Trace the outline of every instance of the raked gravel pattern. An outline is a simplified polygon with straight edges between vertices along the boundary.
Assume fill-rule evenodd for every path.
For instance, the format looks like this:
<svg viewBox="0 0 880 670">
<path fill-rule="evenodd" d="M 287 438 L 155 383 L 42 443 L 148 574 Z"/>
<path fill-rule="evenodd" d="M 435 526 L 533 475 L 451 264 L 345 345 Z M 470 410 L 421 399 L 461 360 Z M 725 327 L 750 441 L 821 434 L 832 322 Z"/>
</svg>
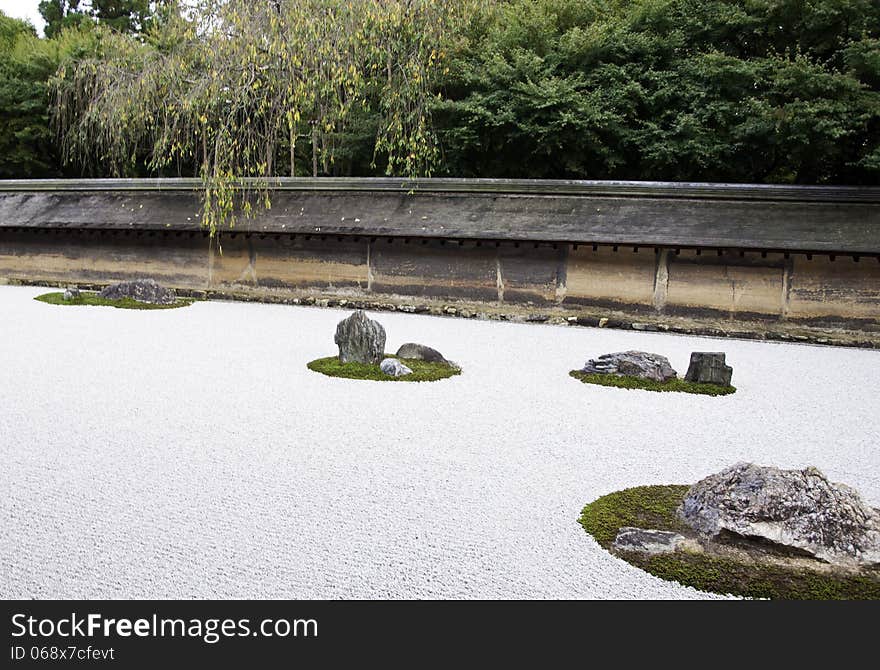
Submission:
<svg viewBox="0 0 880 670">
<path fill-rule="evenodd" d="M 576 523 L 583 504 L 619 488 L 654 483 L 689 483 L 742 459 L 790 468 L 812 465 L 861 491 L 869 504 L 880 507 L 880 352 L 862 350 L 555 326 L 490 322 L 388 313 L 373 314 L 387 329 L 389 352 L 408 341 L 426 343 L 462 365 L 463 375 L 431 384 L 382 383 L 329 378 L 306 369 L 307 361 L 334 353 L 333 332 L 348 311 L 274 305 L 211 302 L 171 311 L 130 311 L 99 307 L 58 307 L 31 300 L 45 289 L 0 286 L 0 595 L 4 598 L 699 598 L 707 595 L 651 576 L 604 552 Z M 664 354 L 682 375 L 692 350 L 725 350 L 734 369 L 735 395 L 720 398 L 586 386 L 567 375 L 591 357 L 632 347 Z"/>
</svg>

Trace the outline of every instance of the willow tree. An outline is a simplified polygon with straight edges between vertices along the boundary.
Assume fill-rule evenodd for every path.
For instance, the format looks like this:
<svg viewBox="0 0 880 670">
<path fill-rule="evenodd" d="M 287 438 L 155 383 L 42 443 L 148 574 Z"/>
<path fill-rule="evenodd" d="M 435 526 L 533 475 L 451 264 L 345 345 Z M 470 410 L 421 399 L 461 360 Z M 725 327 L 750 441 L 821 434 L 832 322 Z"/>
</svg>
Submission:
<svg viewBox="0 0 880 670">
<path fill-rule="evenodd" d="M 310 138 L 313 174 L 334 161 L 334 136 L 343 131 L 354 109 L 375 106 L 381 119 L 374 155 L 383 157 L 387 174 L 411 177 L 428 175 L 438 159 L 428 110 L 438 74 L 444 69 L 446 55 L 457 39 L 458 27 L 480 7 L 479 0 L 193 0 L 167 3 L 141 40 L 103 29 L 99 57 L 74 61 L 60 69 L 53 83 L 55 119 L 66 161 L 99 164 L 121 175 L 145 155 L 152 170 L 188 165 L 203 181 L 203 222 L 213 233 L 224 224 L 233 225 L 238 211 L 250 216 L 255 206 L 270 207 L 272 176 L 294 173 L 298 139 Z M 283 146 L 287 160 L 277 160 Z"/>
</svg>

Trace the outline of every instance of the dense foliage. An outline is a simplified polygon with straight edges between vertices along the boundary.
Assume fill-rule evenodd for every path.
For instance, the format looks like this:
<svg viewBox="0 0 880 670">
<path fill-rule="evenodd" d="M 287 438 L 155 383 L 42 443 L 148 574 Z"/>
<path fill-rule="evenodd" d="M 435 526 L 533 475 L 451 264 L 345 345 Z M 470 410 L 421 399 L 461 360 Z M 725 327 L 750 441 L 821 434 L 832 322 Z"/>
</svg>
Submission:
<svg viewBox="0 0 880 670">
<path fill-rule="evenodd" d="M 476 26 L 467 50 L 458 56 L 448 82 L 442 125 L 447 171 L 458 175 L 821 183 L 877 183 L 880 154 L 880 3 L 876 0 L 642 0 L 638 2 L 604 2 L 600 0 L 522 0 L 507 3 L 488 23 Z"/>
<path fill-rule="evenodd" d="M 0 178 L 37 178 L 62 176 L 65 172 L 56 140 L 50 126 L 49 81 L 61 63 L 93 51 L 95 43 L 92 31 L 68 30 L 53 40 L 39 39 L 31 25 L 25 22 L 7 17 L 0 12 Z"/>
<path fill-rule="evenodd" d="M 27 24 L 0 16 L 0 173 L 1 177 L 70 174 L 178 174 L 220 177 L 322 174 L 340 175 L 429 174 L 465 176 L 880 184 L 880 0 L 497 0 L 493 2 L 418 0 L 224 2 L 195 0 L 201 21 L 184 18 L 175 2 L 93 1 L 87 11 L 73 0 L 43 0 L 48 39 L 38 39 Z M 66 149 L 50 131 L 50 90 L 54 90 L 55 120 Z M 223 201 L 228 195 L 219 187 L 213 197 Z"/>
</svg>

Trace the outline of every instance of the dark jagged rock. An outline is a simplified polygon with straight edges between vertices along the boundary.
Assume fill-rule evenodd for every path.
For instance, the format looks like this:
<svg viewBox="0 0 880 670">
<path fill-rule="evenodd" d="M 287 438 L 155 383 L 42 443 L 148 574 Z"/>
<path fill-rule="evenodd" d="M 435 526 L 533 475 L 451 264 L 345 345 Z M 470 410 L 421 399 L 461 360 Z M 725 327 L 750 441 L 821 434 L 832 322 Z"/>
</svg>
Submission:
<svg viewBox="0 0 880 670">
<path fill-rule="evenodd" d="M 609 374 L 634 377 L 662 382 L 675 378 L 677 374 L 665 356 L 639 351 L 628 351 L 602 355 L 596 359 L 590 359 L 581 371 L 591 374 Z"/>
<path fill-rule="evenodd" d="M 866 505 L 855 490 L 845 485 L 832 483 L 818 470 L 812 467 L 801 470 L 784 470 L 747 463 L 739 463 L 693 484 L 678 510 L 678 516 L 705 538 L 716 539 L 725 532 L 748 539 L 759 539 L 810 554 L 831 564 L 846 566 L 880 565 L 880 512 Z"/>
<path fill-rule="evenodd" d="M 371 364 L 378 364 L 383 359 L 386 336 L 384 328 L 376 321 L 369 319 L 363 310 L 357 310 L 351 316 L 338 323 L 334 340 L 339 348 L 339 359 L 342 363 L 355 362 Z"/>
<path fill-rule="evenodd" d="M 686 381 L 698 383 L 706 383 L 730 387 L 733 369 L 725 363 L 726 354 L 722 352 L 692 352 L 690 359 L 689 367 L 685 376 Z"/>
<path fill-rule="evenodd" d="M 399 348 L 396 354 L 397 357 L 407 359 L 422 360 L 422 361 L 448 364 L 449 363 L 439 351 L 427 346 L 415 343 L 406 343 Z"/>
<path fill-rule="evenodd" d="M 175 292 L 162 286 L 152 279 L 138 279 L 138 280 L 122 282 L 105 287 L 99 294 L 102 298 L 114 300 L 129 298 L 145 303 L 166 305 L 175 303 L 177 297 Z"/>
</svg>

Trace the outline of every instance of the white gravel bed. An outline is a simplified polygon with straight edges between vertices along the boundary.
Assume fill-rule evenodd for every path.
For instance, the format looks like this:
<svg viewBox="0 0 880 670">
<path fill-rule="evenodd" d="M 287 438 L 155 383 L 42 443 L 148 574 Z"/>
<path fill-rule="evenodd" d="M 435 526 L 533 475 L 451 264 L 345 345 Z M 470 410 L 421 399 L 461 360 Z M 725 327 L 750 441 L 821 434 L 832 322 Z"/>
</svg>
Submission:
<svg viewBox="0 0 880 670">
<path fill-rule="evenodd" d="M 742 459 L 785 467 L 817 466 L 832 479 L 858 488 L 870 504 L 880 507 L 880 373 L 880 352 L 862 350 L 378 313 L 392 351 L 407 340 L 429 344 L 463 366 L 463 375 L 433 383 L 381 383 L 330 378 L 307 370 L 307 361 L 335 353 L 333 330 L 347 310 L 212 302 L 166 312 L 51 306 L 30 299 L 46 289 L 0 286 L 0 598 L 698 598 L 706 595 L 653 577 L 604 552 L 576 523 L 583 504 L 619 488 L 652 483 L 689 483 Z M 728 398 L 632 391 L 581 384 L 567 374 L 594 355 L 633 348 L 663 353 L 683 375 L 692 350 L 726 350 L 738 392 Z"/>
</svg>

